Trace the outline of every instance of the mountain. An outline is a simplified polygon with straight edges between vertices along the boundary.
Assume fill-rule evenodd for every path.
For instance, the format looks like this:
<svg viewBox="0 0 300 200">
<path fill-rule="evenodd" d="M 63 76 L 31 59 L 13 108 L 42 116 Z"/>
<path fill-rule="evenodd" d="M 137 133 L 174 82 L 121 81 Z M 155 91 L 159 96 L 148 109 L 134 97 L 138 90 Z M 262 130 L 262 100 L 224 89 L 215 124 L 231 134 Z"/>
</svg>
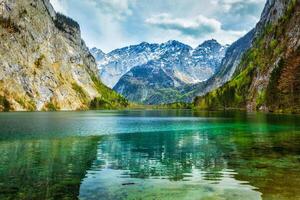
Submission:
<svg viewBox="0 0 300 200">
<path fill-rule="evenodd" d="M 162 44 L 151 44 L 144 42 L 138 45 L 134 45 L 115 50 L 105 55 L 102 51 L 96 48 L 91 49 L 91 53 L 93 54 L 97 61 L 100 72 L 100 77 L 106 85 L 112 88 L 116 85 L 123 75 L 130 71 L 134 67 L 144 65 L 151 61 L 163 61 L 169 65 L 173 62 L 177 65 L 169 68 L 176 68 L 176 74 L 175 76 L 183 82 L 190 84 L 200 82 L 208 79 L 218 68 L 225 53 L 226 47 L 222 46 L 215 40 L 206 41 L 195 49 L 193 49 L 189 46 L 177 41 L 172 40 Z M 175 56 L 180 56 L 179 60 Z"/>
<path fill-rule="evenodd" d="M 243 37 L 238 40 L 228 47 L 224 58 L 223 58 L 219 68 L 213 76 L 207 80 L 196 84 L 186 86 L 182 89 L 185 93 L 182 100 L 186 102 L 192 102 L 196 96 L 201 96 L 221 86 L 230 80 L 232 77 L 243 56 L 247 51 L 251 47 L 253 39 L 255 35 L 255 29 L 253 29 Z"/>
<path fill-rule="evenodd" d="M 100 73 L 101 80 L 109 87 L 113 88 L 122 76 L 135 66 L 141 65 L 146 63 L 151 60 L 157 58 L 156 51 L 159 45 L 155 44 L 150 44 L 145 42 L 138 45 L 134 45 L 115 50 L 107 54 L 105 54 L 100 50 L 96 48 L 91 49 L 91 53 L 93 54 L 96 59 Z"/>
<path fill-rule="evenodd" d="M 226 109 L 230 108 L 241 109 L 245 109 L 252 111 L 286 112 L 299 113 L 300 111 L 300 13 L 300 2 L 297 0 L 268 0 L 265 7 L 259 22 L 253 31 L 254 37 L 251 43 L 251 46 L 242 57 L 234 72 L 231 80 L 221 87 L 203 96 L 196 98 L 194 103 L 198 108 L 207 109 Z"/>
<path fill-rule="evenodd" d="M 158 45 L 154 44 L 144 43 L 115 50 L 105 56 L 104 59 L 98 59 L 98 64 L 100 71 L 100 75 L 105 84 L 113 87 L 118 92 L 123 95 L 131 101 L 149 104 L 167 103 L 177 101 L 182 93 L 176 89 L 184 86 L 204 81 L 211 77 L 219 68 L 221 61 L 225 54 L 227 46 L 222 46 L 215 40 L 206 41 L 194 49 L 189 46 L 174 40 Z M 97 49 L 90 50 L 96 58 L 102 55 L 96 53 Z"/>
<path fill-rule="evenodd" d="M 0 110 L 67 110 L 88 109 L 90 106 L 103 108 L 125 106 L 127 101 L 115 92 L 103 85 L 98 77 L 98 70 L 95 60 L 89 51 L 81 37 L 80 28 L 77 22 L 61 14 L 55 12 L 49 0 L 27 0 L 25 1 L 4 1 L 1 5 L 0 22 L 0 53 L 1 57 L 0 64 Z"/>
<path fill-rule="evenodd" d="M 96 61 L 103 60 L 106 58 L 106 54 L 101 50 L 96 48 L 91 48 L 93 49 L 90 49 L 91 54 L 93 55 L 96 60 Z"/>
</svg>

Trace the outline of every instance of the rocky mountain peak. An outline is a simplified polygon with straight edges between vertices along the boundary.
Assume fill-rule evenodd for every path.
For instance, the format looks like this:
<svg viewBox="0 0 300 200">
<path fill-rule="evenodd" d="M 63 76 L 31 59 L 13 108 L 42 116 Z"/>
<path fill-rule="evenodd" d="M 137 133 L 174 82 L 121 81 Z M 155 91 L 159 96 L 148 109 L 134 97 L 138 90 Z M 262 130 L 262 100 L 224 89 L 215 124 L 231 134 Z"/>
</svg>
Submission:
<svg viewBox="0 0 300 200">
<path fill-rule="evenodd" d="M 91 54 L 92 53 L 96 60 L 103 60 L 104 59 L 106 55 L 102 50 L 98 49 L 95 47 L 91 49 L 90 50 Z"/>
<path fill-rule="evenodd" d="M 176 40 L 170 40 L 165 43 L 162 43 L 160 46 L 160 48 L 169 49 L 169 50 L 173 49 L 171 50 L 180 49 L 186 49 L 190 50 L 193 48 L 188 45 L 182 43 Z"/>
<path fill-rule="evenodd" d="M 179 92 L 179 87 L 183 87 L 190 84 L 194 84 L 206 80 L 214 74 L 218 69 L 227 47 L 220 44 L 215 40 L 205 42 L 196 49 L 195 50 L 190 46 L 175 40 L 171 40 L 157 46 L 156 44 L 153 50 L 147 52 L 144 47 L 145 43 L 140 44 L 140 48 L 135 47 L 136 50 L 142 48 L 145 50 L 141 51 L 131 52 L 130 56 L 121 52 L 113 58 L 110 58 L 110 65 L 101 65 L 102 70 L 101 76 L 108 76 L 107 80 L 111 81 L 115 77 L 121 74 L 116 73 L 117 70 L 121 71 L 125 68 L 129 71 L 118 77 L 120 77 L 113 88 L 118 92 L 126 96 L 129 100 L 151 104 L 164 103 L 179 100 L 176 96 Z M 167 93 L 170 95 L 174 95 L 174 99 L 164 98 L 162 94 L 163 89 L 164 91 L 171 90 Z M 135 59 L 135 63 L 131 61 Z M 135 64 L 130 66 L 129 64 Z M 107 78 L 101 78 L 104 80 Z"/>
<path fill-rule="evenodd" d="M 205 41 L 203 43 L 198 46 L 195 50 L 202 48 L 208 47 L 209 48 L 221 48 L 222 46 L 217 40 L 213 39 Z"/>
<path fill-rule="evenodd" d="M 104 55 L 101 50 L 94 49 L 90 50 L 98 62 L 98 66 L 100 70 L 100 75 L 104 83 L 110 87 L 114 87 L 122 76 L 129 72 L 132 68 L 147 64 L 147 63 L 153 67 L 159 67 L 163 66 L 168 72 L 176 72 L 179 82 L 193 83 L 205 80 L 211 76 L 218 67 L 226 51 L 226 47 L 224 47 L 215 40 L 206 41 L 196 49 L 194 50 L 190 46 L 175 40 L 170 40 L 164 43 L 159 44 L 143 42 L 137 45 L 133 45 L 126 47 L 114 50 L 109 53 Z"/>
</svg>

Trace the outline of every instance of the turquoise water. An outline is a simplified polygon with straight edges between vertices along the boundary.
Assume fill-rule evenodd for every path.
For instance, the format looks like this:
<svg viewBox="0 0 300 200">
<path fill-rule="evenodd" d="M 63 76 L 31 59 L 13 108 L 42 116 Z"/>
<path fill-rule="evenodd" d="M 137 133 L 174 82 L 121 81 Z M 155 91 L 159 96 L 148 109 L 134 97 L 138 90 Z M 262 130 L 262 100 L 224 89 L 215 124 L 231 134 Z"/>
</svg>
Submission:
<svg viewBox="0 0 300 200">
<path fill-rule="evenodd" d="M 300 116 L 283 115 L 234 113 L 203 113 L 184 110 L 178 111 L 165 111 L 115 111 L 32 113 L 0 113 L 0 199 L 81 199 L 85 200 L 160 199 L 187 199 L 196 200 L 203 199 L 232 200 L 239 199 L 243 200 L 254 199 L 300 199 Z"/>
</svg>

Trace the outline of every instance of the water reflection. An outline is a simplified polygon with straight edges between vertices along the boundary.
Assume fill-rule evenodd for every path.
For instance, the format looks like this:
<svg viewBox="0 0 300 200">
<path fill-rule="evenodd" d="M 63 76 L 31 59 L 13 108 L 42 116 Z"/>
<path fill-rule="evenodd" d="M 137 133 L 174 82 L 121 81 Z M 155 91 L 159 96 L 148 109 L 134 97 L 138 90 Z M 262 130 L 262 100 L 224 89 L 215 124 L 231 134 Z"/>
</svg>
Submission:
<svg viewBox="0 0 300 200">
<path fill-rule="evenodd" d="M 44 140 L 20 140 L 5 142 L 0 142 L 0 199 L 21 199 L 35 200 L 48 199 L 76 199 L 79 193 L 80 182 L 84 178 L 87 169 L 89 169 L 93 161 L 96 157 L 98 138 L 89 137 L 91 138 L 72 138 Z"/>
<path fill-rule="evenodd" d="M 219 199 L 261 199 L 262 197 L 272 199 L 297 199 L 300 195 L 300 172 L 299 168 L 300 160 L 300 137 L 299 132 L 251 132 L 253 127 L 249 127 L 249 132 L 233 132 L 229 130 L 210 130 L 197 132 L 191 131 L 186 131 L 147 133 L 137 133 L 122 135 L 106 136 L 98 146 L 97 157 L 82 184 L 80 190 L 80 198 L 85 199 L 96 199 L 100 196 L 106 199 L 153 199 L 153 195 L 158 199 L 204 199 L 208 198 Z M 266 130 L 265 125 L 259 130 Z"/>
<path fill-rule="evenodd" d="M 251 199 L 300 199 L 300 137 L 299 118 L 286 116 L 236 113 L 223 114 L 217 113 L 180 113 L 132 112 L 94 113 L 88 112 L 87 114 L 65 113 L 41 114 L 40 124 L 31 125 L 14 119 L 25 119 L 26 114 L 13 114 L 13 118 L 0 116 L 0 125 L 4 122 L 10 127 L 15 123 L 14 129 L 0 126 L 0 194 L 0 199 L 81 199 L 85 200 L 102 199 L 108 200 L 129 199 L 225 199 L 233 200 L 238 199 L 246 200 Z M 98 135 L 108 130 L 112 133 L 120 131 L 120 134 Z M 79 131 L 72 134 L 80 126 Z M 37 134 L 40 129 L 43 134 Z M 9 131 L 9 138 L 5 138 Z M 41 125 L 45 128 L 39 129 Z"/>
<path fill-rule="evenodd" d="M 82 184 L 80 191 L 80 197 L 83 199 L 96 199 L 100 196 L 106 199 L 153 199 L 153 195 L 158 199 L 181 199 L 215 198 L 225 198 L 235 197 L 235 199 L 260 199 L 261 193 L 254 190 L 255 188 L 245 181 L 235 179 L 236 171 L 228 166 L 228 155 L 232 154 L 236 150 L 236 146 L 232 143 L 218 141 L 216 137 L 221 133 L 212 133 L 211 131 L 195 132 L 180 131 L 177 132 L 140 133 L 111 136 L 107 136 L 99 143 L 98 148 L 97 157 Z"/>
</svg>

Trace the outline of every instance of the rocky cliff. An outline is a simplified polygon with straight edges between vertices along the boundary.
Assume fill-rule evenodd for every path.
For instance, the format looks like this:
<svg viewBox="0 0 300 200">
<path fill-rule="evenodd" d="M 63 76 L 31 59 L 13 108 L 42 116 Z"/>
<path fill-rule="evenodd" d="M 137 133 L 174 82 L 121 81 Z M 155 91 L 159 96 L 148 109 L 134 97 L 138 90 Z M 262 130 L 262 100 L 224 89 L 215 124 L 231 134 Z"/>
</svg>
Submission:
<svg viewBox="0 0 300 200">
<path fill-rule="evenodd" d="M 77 22 L 61 14 L 55 12 L 48 0 L 29 0 L 23 1 L 7 0 L 3 0 L 0 6 L 0 53 L 1 57 L 0 62 L 0 110 L 69 110 L 86 109 L 90 106 L 90 102 L 95 99 L 93 105 L 116 106 L 121 106 L 126 103 L 125 99 L 103 85 L 98 78 L 98 70 L 95 60 L 89 51 L 81 37 L 80 28 Z"/>
<path fill-rule="evenodd" d="M 300 112 L 300 0 L 268 0 L 260 20 L 254 31 L 254 38 L 250 48 L 243 56 L 233 75 L 233 79 L 220 88 L 204 96 L 200 97 L 195 100 L 195 105 L 200 108 L 209 109 L 231 108 L 246 109 L 250 111 L 260 110 L 274 112 L 289 112 L 296 113 Z"/>
<path fill-rule="evenodd" d="M 186 86 L 181 90 L 185 91 L 185 95 L 183 97 L 184 102 L 192 102 L 195 97 L 204 95 L 213 90 L 223 85 L 231 79 L 245 52 L 251 47 L 253 39 L 255 35 L 255 29 L 253 29 L 243 37 L 238 40 L 232 44 L 227 48 L 225 56 L 222 60 L 219 67 L 216 72 L 212 77 L 205 81 L 195 84 Z"/>
</svg>

